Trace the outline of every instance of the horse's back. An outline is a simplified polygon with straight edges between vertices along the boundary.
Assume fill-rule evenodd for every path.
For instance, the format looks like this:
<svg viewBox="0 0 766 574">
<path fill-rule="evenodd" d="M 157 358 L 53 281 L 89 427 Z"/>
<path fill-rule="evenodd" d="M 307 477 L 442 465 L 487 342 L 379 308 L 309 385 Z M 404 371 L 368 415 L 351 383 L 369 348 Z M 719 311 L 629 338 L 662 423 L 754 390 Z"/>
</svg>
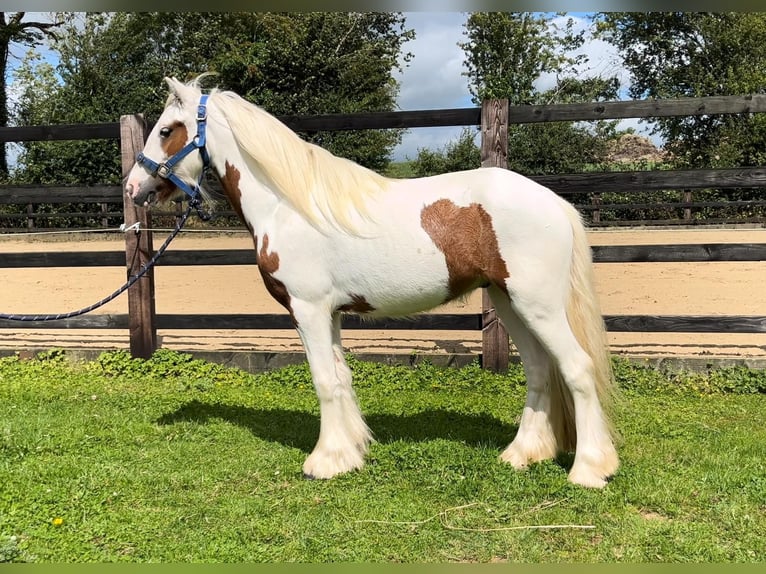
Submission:
<svg viewBox="0 0 766 574">
<path fill-rule="evenodd" d="M 541 245 L 550 242 L 565 247 L 571 242 L 571 223 L 565 210 L 565 202 L 551 190 L 516 172 L 500 168 L 479 168 L 414 179 L 397 181 L 392 187 L 392 194 L 382 211 L 388 215 L 390 221 L 409 222 L 414 233 L 421 233 L 425 214 L 437 211 L 447 216 L 457 213 L 467 214 L 469 208 L 478 209 L 485 213 L 498 237 L 502 242 L 518 246 L 533 240 Z M 450 217 L 451 221 L 462 224 L 461 217 Z M 435 204 L 442 207 L 438 210 L 434 209 Z M 407 205 L 413 206 L 411 210 L 406 210 Z M 412 211 L 408 217 L 404 211 Z"/>
<path fill-rule="evenodd" d="M 412 179 L 392 180 L 392 189 L 402 191 L 407 194 L 412 194 L 416 202 L 421 201 L 426 202 L 442 198 L 450 199 L 460 206 L 475 203 L 480 204 L 489 209 L 500 209 L 510 213 L 540 212 L 541 208 L 551 215 L 557 216 L 561 210 L 558 198 L 552 190 L 517 172 L 497 167 L 483 167 Z"/>
</svg>

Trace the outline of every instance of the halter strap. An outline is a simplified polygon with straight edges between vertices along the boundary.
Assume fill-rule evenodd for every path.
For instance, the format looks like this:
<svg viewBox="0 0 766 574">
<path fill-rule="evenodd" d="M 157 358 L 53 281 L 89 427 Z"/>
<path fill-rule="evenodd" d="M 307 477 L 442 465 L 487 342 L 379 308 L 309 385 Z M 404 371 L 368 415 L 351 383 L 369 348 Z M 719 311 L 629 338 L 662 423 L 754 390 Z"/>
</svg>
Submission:
<svg viewBox="0 0 766 574">
<path fill-rule="evenodd" d="M 136 158 L 137 163 L 147 168 L 153 176 L 158 176 L 171 182 L 188 196 L 192 200 L 198 201 L 200 196 L 200 184 L 210 164 L 210 158 L 206 146 L 207 99 L 209 95 L 203 94 L 197 107 L 197 135 L 179 151 L 163 163 L 156 162 L 140 152 Z M 199 150 L 204 164 L 196 185 L 192 186 L 176 175 L 173 170 L 181 160 L 195 150 Z"/>
</svg>

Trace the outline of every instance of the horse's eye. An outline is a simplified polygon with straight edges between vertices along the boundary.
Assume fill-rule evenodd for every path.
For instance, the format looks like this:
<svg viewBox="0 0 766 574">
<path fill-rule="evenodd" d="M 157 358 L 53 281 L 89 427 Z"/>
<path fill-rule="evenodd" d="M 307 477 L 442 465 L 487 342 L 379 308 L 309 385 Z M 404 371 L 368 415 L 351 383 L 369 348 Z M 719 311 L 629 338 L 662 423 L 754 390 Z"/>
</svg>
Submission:
<svg viewBox="0 0 766 574">
<path fill-rule="evenodd" d="M 172 131 L 171 128 L 167 127 L 163 127 L 162 129 L 161 127 L 159 134 L 161 138 L 166 138 L 170 136 Z"/>
</svg>

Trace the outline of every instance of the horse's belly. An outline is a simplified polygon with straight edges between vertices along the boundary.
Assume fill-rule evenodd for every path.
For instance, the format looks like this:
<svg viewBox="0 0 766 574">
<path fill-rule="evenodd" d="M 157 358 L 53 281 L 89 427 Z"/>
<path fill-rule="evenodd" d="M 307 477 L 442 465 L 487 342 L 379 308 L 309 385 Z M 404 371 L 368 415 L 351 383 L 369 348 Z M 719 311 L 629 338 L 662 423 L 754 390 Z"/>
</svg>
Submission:
<svg viewBox="0 0 766 574">
<path fill-rule="evenodd" d="M 410 315 L 431 309 L 450 299 L 449 284 L 449 275 L 443 255 L 434 249 L 427 248 L 423 250 L 404 250 L 395 258 L 389 258 L 379 251 L 370 263 L 354 266 L 349 274 L 340 281 L 338 285 L 341 297 L 364 298 L 368 305 L 364 312 L 371 316 L 393 316 Z"/>
</svg>

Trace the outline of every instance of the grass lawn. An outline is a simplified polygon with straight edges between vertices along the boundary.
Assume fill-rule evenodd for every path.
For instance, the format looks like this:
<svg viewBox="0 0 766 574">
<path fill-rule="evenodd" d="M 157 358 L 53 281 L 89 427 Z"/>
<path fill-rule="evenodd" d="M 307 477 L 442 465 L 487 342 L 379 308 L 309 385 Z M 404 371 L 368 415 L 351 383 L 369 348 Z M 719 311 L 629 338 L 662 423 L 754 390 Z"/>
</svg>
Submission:
<svg viewBox="0 0 766 574">
<path fill-rule="evenodd" d="M 766 373 L 733 368 L 705 374 L 663 373 L 616 361 L 621 391 L 615 419 L 622 434 L 620 472 L 602 492 L 570 485 L 565 478 L 571 455 L 517 472 L 496 458 L 513 436 L 526 393 L 521 368 L 513 365 L 508 375 L 492 375 L 477 368 L 394 367 L 351 360 L 358 397 L 376 438 L 364 469 L 325 482 L 302 479 L 301 465 L 318 435 L 318 407 L 306 366 L 253 375 L 161 350 L 150 361 L 131 360 L 125 352 L 108 352 L 92 363 L 72 363 L 57 352 L 32 360 L 0 359 L 0 562 L 314 562 L 337 561 L 370 562 L 756 562 L 766 560 Z"/>
</svg>

